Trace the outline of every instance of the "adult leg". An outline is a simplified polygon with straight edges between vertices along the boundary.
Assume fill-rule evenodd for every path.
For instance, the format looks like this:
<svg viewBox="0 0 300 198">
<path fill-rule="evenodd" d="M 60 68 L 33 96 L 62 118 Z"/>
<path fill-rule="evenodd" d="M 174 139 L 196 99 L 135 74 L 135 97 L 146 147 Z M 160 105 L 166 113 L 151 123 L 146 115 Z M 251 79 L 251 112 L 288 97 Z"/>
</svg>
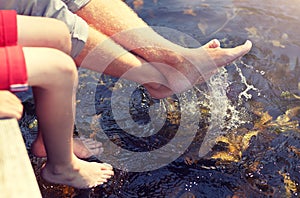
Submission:
<svg viewBox="0 0 300 198">
<path fill-rule="evenodd" d="M 92 0 L 92 1 L 76 13 L 98 30 L 109 36 L 118 43 L 127 49 L 137 54 L 145 60 L 152 62 L 158 62 L 163 64 L 153 64 L 166 78 L 171 89 L 175 92 L 181 92 L 189 88 L 194 84 L 206 79 L 219 67 L 223 66 L 246 54 L 250 50 L 252 46 L 251 42 L 247 42 L 243 45 L 233 48 L 224 49 L 219 46 L 214 48 L 207 47 L 207 45 L 196 49 L 190 49 L 184 48 L 169 41 L 158 34 L 140 18 L 123 2 L 119 0 Z M 171 65 L 169 67 L 165 65 Z M 211 41 L 215 42 L 219 41 Z"/>
<path fill-rule="evenodd" d="M 159 98 L 163 98 L 169 96 L 174 92 L 167 88 L 168 83 L 158 70 L 149 63 L 147 63 L 142 59 L 134 55 L 119 45 L 102 33 L 98 31 L 91 27 L 89 27 L 89 35 L 85 46 L 81 53 L 76 57 L 75 61 L 78 66 L 93 70 L 94 71 L 103 73 L 117 77 L 121 77 L 126 79 L 131 80 L 144 85 L 153 97 Z"/>
<path fill-rule="evenodd" d="M 39 122 L 39 126 L 44 142 L 47 154 L 47 161 L 42 171 L 42 175 L 47 181 L 56 183 L 69 185 L 78 188 L 87 188 L 101 184 L 113 175 L 112 167 L 106 164 L 85 162 L 77 158 L 73 153 L 73 143 L 72 139 L 74 122 L 75 108 L 75 97 L 77 82 L 77 71 L 72 59 L 60 51 L 48 48 L 23 48 L 27 69 L 29 85 L 33 86 L 34 95 L 36 106 L 36 111 Z"/>
</svg>

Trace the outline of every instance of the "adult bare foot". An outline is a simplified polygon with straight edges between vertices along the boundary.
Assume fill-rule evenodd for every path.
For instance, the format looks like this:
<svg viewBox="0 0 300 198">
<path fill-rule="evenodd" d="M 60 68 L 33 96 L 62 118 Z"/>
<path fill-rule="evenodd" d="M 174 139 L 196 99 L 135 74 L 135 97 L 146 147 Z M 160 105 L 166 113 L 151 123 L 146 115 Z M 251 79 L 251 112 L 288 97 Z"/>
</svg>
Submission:
<svg viewBox="0 0 300 198">
<path fill-rule="evenodd" d="M 155 53 L 156 57 L 147 57 L 149 61 L 159 62 L 161 64 L 154 64 L 155 67 L 164 75 L 167 80 L 169 84 L 169 88 L 175 93 L 180 93 L 190 88 L 195 84 L 203 82 L 213 75 L 218 68 L 226 65 L 241 57 L 250 51 L 252 44 L 249 40 L 245 44 L 232 48 L 221 48 L 219 43 L 217 40 L 213 40 L 200 48 L 194 49 L 181 48 L 174 51 L 160 49 Z M 151 60 L 153 58 L 156 60 Z"/>
<path fill-rule="evenodd" d="M 230 63 L 248 53 L 252 46 L 252 42 L 248 41 L 243 45 L 238 46 L 234 48 L 230 48 L 226 49 L 220 47 L 220 42 L 216 38 L 200 48 L 194 49 L 182 49 L 180 54 L 165 50 L 159 50 L 157 54 L 156 52 L 157 58 L 161 57 L 161 60 L 155 60 L 161 64 L 154 64 L 159 71 L 164 75 L 167 80 L 169 85 L 163 85 L 156 89 L 150 86 L 145 85 L 146 89 L 148 90 L 152 97 L 159 98 L 164 98 L 169 96 L 174 93 L 180 93 L 192 87 L 193 85 L 202 83 L 209 79 L 212 75 L 216 73 L 218 68 L 226 65 Z"/>
<path fill-rule="evenodd" d="M 100 155 L 103 151 L 102 143 L 92 139 L 88 138 L 80 137 L 75 137 L 77 138 L 73 138 L 73 149 L 74 153 L 78 158 L 85 159 L 90 157 L 94 155 L 96 156 Z M 31 146 L 31 153 L 37 157 L 46 157 L 47 155 L 44 145 L 43 139 L 42 139 L 41 135 L 38 135 L 38 136 Z"/>
<path fill-rule="evenodd" d="M 71 163 L 67 165 L 53 165 L 46 162 L 45 166 L 42 168 L 41 175 L 45 180 L 52 183 L 68 185 L 73 187 L 82 189 L 83 188 L 89 188 L 97 186 L 107 182 L 108 179 L 112 177 L 114 173 L 111 165 L 105 163 L 89 162 L 84 161 L 79 159 L 75 156 L 74 156 Z"/>
</svg>

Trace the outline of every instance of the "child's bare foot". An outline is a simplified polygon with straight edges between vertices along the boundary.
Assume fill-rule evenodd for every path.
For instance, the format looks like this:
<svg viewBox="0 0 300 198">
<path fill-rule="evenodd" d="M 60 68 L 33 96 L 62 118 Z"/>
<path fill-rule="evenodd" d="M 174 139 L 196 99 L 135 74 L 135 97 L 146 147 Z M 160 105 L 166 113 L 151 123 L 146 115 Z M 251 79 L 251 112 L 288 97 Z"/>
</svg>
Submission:
<svg viewBox="0 0 300 198">
<path fill-rule="evenodd" d="M 54 165 L 47 163 L 45 165 L 42 169 L 41 176 L 47 181 L 52 183 L 68 185 L 73 187 L 82 189 L 83 188 L 89 188 L 97 186 L 102 184 L 106 182 L 114 174 L 113 169 L 111 165 L 105 163 L 89 162 L 84 161 L 79 159 L 74 156 L 71 163 L 67 165 Z"/>
<path fill-rule="evenodd" d="M 79 158 L 83 159 L 91 157 L 93 155 L 97 156 L 101 154 L 103 151 L 102 143 L 89 138 L 79 137 L 81 138 L 73 138 L 73 142 L 74 154 Z M 31 148 L 31 153 L 37 157 L 45 157 L 47 156 L 43 141 L 39 134 L 36 140 L 32 143 Z"/>
</svg>

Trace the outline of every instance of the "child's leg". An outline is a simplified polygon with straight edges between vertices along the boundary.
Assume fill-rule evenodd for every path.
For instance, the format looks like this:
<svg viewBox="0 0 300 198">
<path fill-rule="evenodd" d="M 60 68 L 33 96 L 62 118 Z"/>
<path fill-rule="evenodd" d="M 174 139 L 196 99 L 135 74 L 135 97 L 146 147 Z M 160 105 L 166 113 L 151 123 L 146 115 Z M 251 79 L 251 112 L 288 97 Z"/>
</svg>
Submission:
<svg viewBox="0 0 300 198">
<path fill-rule="evenodd" d="M 42 176 L 47 180 L 51 182 L 69 185 L 79 188 L 86 188 L 101 184 L 113 175 L 112 167 L 108 165 L 99 163 L 91 163 L 80 160 L 73 153 L 73 143 L 72 138 L 74 122 L 75 105 L 75 96 L 77 81 L 77 71 L 72 59 L 60 51 L 48 48 L 23 48 L 26 62 L 28 77 L 28 82 L 33 88 L 36 104 L 36 109 L 39 122 L 39 130 L 41 131 L 47 153 L 47 163 L 43 169 Z"/>
<path fill-rule="evenodd" d="M 18 37 L 18 43 L 23 46 L 30 47 L 48 47 L 57 49 L 64 52 L 68 54 L 71 50 L 71 40 L 69 30 L 63 22 L 51 18 L 37 17 L 17 15 Z M 92 155 L 96 155 L 101 153 L 103 149 L 101 143 L 94 141 L 93 144 L 90 144 L 91 139 L 76 139 L 74 142 L 74 151 L 75 155 L 81 158 L 87 158 Z M 37 139 L 32 145 L 32 153 L 38 157 L 45 157 L 46 153 L 44 147 L 43 139 L 39 132 Z M 87 148 L 87 144 L 92 146 L 89 148 Z"/>
<path fill-rule="evenodd" d="M 30 47 L 45 47 L 54 48 L 69 54 L 71 50 L 71 39 L 70 34 L 68 29 L 64 23 L 55 19 L 50 18 L 38 17 L 18 15 L 17 17 L 18 37 L 18 43 L 23 46 Z"/>
<path fill-rule="evenodd" d="M 82 137 L 74 138 L 73 139 L 73 151 L 76 156 L 82 159 L 86 159 L 94 155 L 96 156 L 100 155 L 103 151 L 102 143 L 97 141 L 93 139 Z M 43 138 L 40 132 L 39 132 L 37 137 L 31 146 L 31 153 L 37 157 L 46 157 L 47 155 L 44 144 Z"/>
</svg>

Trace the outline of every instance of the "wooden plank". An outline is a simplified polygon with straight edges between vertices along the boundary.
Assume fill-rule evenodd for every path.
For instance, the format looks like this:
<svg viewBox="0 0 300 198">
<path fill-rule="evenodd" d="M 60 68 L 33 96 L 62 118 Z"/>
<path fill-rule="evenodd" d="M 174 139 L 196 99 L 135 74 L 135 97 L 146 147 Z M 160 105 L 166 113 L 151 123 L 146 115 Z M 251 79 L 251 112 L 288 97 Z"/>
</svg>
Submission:
<svg viewBox="0 0 300 198">
<path fill-rule="evenodd" d="M 34 198 L 38 198 L 42 197 L 32 168 L 20 129 L 18 123 L 16 119 L 0 119 L 0 197 L 11 198 L 28 198 L 26 197 Z"/>
</svg>

